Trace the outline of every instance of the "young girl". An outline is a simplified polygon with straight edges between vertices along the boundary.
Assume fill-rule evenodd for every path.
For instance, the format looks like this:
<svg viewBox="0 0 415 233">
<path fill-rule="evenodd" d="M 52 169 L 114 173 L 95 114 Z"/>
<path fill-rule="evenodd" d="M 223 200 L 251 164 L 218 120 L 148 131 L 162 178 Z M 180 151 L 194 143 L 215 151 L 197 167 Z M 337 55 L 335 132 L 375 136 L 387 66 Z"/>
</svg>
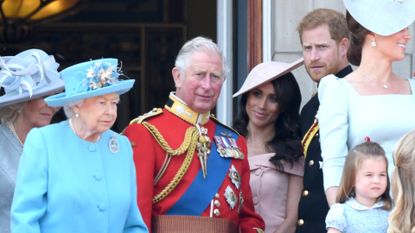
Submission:
<svg viewBox="0 0 415 233">
<path fill-rule="evenodd" d="M 330 209 L 326 218 L 326 227 L 329 233 L 356 233 L 360 232 L 371 233 L 375 233 L 386 232 L 388 225 L 387 220 L 389 212 L 391 208 L 391 199 L 389 195 L 389 182 L 387 170 L 388 163 L 383 149 L 379 144 L 372 142 L 365 142 L 354 147 L 349 153 L 346 160 L 340 185 L 337 194 L 336 203 Z"/>
<path fill-rule="evenodd" d="M 415 202 L 414 204 L 415 196 L 415 131 L 411 131 L 402 138 L 397 147 L 394 154 L 395 169 L 392 175 L 392 195 L 394 199 L 394 207 L 390 215 L 388 233 L 411 233 L 415 232 Z"/>
</svg>

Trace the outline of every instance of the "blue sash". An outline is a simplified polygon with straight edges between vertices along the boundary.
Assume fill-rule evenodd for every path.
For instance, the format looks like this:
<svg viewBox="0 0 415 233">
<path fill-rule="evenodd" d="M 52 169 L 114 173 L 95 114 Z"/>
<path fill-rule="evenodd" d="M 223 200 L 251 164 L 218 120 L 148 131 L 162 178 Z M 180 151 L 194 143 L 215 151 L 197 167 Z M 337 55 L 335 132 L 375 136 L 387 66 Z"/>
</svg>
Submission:
<svg viewBox="0 0 415 233">
<path fill-rule="evenodd" d="M 211 143 L 210 154 L 207 160 L 207 177 L 203 179 L 202 169 L 200 169 L 197 175 L 187 190 L 182 196 L 166 213 L 168 215 L 180 215 L 201 216 L 204 211 L 209 205 L 222 184 L 227 175 L 232 159 L 219 156 L 214 138 Z M 236 141 L 238 135 L 217 123 L 215 135 L 219 135 L 223 132 L 231 135 Z"/>
</svg>

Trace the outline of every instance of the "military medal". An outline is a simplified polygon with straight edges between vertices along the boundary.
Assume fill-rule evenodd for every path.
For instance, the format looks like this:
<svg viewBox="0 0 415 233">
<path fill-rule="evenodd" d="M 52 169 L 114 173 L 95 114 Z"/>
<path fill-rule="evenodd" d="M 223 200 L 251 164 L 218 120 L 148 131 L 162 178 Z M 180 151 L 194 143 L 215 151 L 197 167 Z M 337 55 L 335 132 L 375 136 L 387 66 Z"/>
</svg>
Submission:
<svg viewBox="0 0 415 233">
<path fill-rule="evenodd" d="M 239 198 L 238 213 L 239 213 L 243 205 L 244 201 L 244 199 L 242 191 L 240 191 L 239 194 Z"/>
<path fill-rule="evenodd" d="M 231 181 L 235 186 L 238 190 L 239 190 L 241 182 L 241 178 L 238 172 L 234 166 L 235 165 L 231 165 L 231 168 L 229 169 L 229 173 L 228 175 L 231 180 Z"/>
<path fill-rule="evenodd" d="M 119 150 L 119 145 L 117 139 L 113 136 L 112 135 L 108 142 L 108 146 L 110 151 L 113 153 L 117 153 Z"/>
<path fill-rule="evenodd" d="M 220 136 L 214 136 L 215 142 L 217 147 L 217 151 L 221 157 L 222 157 L 226 158 L 227 156 L 227 152 Z"/>
<path fill-rule="evenodd" d="M 207 129 L 196 124 L 199 134 L 198 140 L 196 145 L 199 159 L 203 175 L 205 179 L 207 175 L 207 159 L 208 155 L 210 152 L 210 148 L 211 142 L 207 134 Z"/>
<path fill-rule="evenodd" d="M 217 145 L 217 151 L 221 157 L 226 158 L 243 159 L 244 157 L 243 153 L 242 153 L 237 144 L 235 139 L 232 136 L 225 133 L 220 133 L 224 136 L 216 136 L 214 137 L 216 145 Z"/>
<path fill-rule="evenodd" d="M 231 208 L 231 209 L 235 209 L 234 208 L 237 202 L 237 197 L 235 193 L 230 186 L 226 186 L 228 187 L 225 190 L 224 196 L 225 196 L 227 202 Z"/>
<path fill-rule="evenodd" d="M 242 153 L 237 144 L 235 139 L 231 137 L 229 137 L 229 141 L 232 148 L 234 152 L 236 160 L 237 159 L 243 159 L 244 157 L 243 153 Z"/>
</svg>

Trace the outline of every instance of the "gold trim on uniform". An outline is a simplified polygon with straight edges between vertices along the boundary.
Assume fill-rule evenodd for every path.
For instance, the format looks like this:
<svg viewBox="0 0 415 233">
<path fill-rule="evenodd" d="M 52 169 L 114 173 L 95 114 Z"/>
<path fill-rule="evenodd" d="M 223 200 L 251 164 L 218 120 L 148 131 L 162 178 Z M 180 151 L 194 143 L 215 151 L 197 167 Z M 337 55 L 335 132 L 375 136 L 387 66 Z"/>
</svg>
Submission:
<svg viewBox="0 0 415 233">
<path fill-rule="evenodd" d="M 167 110 L 181 119 L 193 125 L 197 128 L 199 135 L 196 144 L 198 155 L 199 160 L 203 175 L 205 179 L 207 175 L 207 158 L 210 153 L 210 148 L 211 142 L 208 136 L 208 130 L 202 126 L 207 123 L 210 117 L 210 112 L 204 113 L 199 113 L 194 111 L 189 107 L 179 98 L 171 91 L 169 98 L 172 102 L 171 106 L 166 104 L 165 107 Z"/>
<path fill-rule="evenodd" d="M 312 140 L 317 134 L 319 130 L 318 120 L 316 116 L 315 119 L 313 123 L 304 136 L 301 142 L 303 146 L 303 151 L 305 159 L 306 158 L 309 146 Z"/>
<path fill-rule="evenodd" d="M 204 177 L 207 175 L 207 158 L 210 152 L 210 138 L 209 140 L 207 129 L 201 126 L 202 125 L 206 124 L 210 116 L 210 112 L 202 114 L 196 112 L 191 109 L 173 93 L 170 93 L 169 97 L 172 102 L 172 106 L 165 105 L 166 110 L 183 120 L 193 125 L 186 130 L 184 140 L 178 148 L 174 149 L 171 147 L 157 128 L 145 120 L 150 117 L 161 114 L 163 110 L 156 108 L 149 112 L 131 121 L 130 124 L 135 123 L 140 123 L 147 129 L 163 150 L 167 153 L 167 157 L 177 156 L 186 152 L 185 158 L 179 169 L 173 178 L 163 190 L 153 197 L 153 203 L 156 203 L 162 200 L 170 194 L 178 185 L 186 173 L 193 159 L 194 154 L 197 148 L 200 162 Z M 168 162 L 161 173 L 157 175 L 158 179 L 162 176 L 168 164 Z M 170 162 L 170 158 L 166 161 Z"/>
<path fill-rule="evenodd" d="M 199 134 L 198 140 L 196 145 L 197 147 L 198 155 L 203 175 L 205 179 L 207 175 L 207 160 L 208 156 L 210 153 L 210 149 L 211 141 L 207 134 L 208 130 L 205 128 L 196 124 Z"/>
<path fill-rule="evenodd" d="M 173 102 L 172 106 L 165 105 L 165 108 L 172 113 L 177 116 L 181 119 L 193 125 L 198 124 L 203 125 L 207 123 L 210 117 L 210 112 L 204 113 L 199 113 L 194 111 L 189 107 L 180 99 L 173 93 L 175 92 L 171 92 L 169 96 L 169 99 L 173 101 Z"/>
<path fill-rule="evenodd" d="M 162 149 L 168 153 L 168 156 L 177 156 L 182 154 L 187 151 L 186 156 L 181 166 L 178 171 L 173 178 L 169 183 L 160 193 L 156 194 L 153 198 L 153 203 L 157 203 L 166 197 L 172 192 L 182 179 L 184 175 L 187 171 L 193 159 L 194 153 L 196 149 L 197 145 L 197 141 L 199 136 L 196 127 L 190 127 L 186 130 L 184 142 L 176 149 L 173 149 L 164 138 L 155 126 L 143 120 L 142 124 L 152 135 L 153 137 L 158 143 Z"/>
<path fill-rule="evenodd" d="M 164 112 L 163 111 L 161 108 L 153 108 L 152 110 L 132 120 L 131 120 L 129 124 L 141 123 L 148 118 L 150 118 L 158 115 Z"/>
</svg>

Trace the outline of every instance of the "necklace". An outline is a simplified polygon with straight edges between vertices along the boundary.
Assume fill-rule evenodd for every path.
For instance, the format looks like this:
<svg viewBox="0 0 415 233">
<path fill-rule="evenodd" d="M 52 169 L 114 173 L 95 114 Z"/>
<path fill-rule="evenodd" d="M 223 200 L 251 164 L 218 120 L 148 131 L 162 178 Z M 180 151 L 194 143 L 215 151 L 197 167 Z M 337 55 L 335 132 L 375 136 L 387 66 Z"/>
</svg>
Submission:
<svg viewBox="0 0 415 233">
<path fill-rule="evenodd" d="M 6 125 L 12 133 L 17 139 L 22 146 L 23 146 L 23 143 L 19 137 L 12 122 L 7 122 Z"/>
</svg>

